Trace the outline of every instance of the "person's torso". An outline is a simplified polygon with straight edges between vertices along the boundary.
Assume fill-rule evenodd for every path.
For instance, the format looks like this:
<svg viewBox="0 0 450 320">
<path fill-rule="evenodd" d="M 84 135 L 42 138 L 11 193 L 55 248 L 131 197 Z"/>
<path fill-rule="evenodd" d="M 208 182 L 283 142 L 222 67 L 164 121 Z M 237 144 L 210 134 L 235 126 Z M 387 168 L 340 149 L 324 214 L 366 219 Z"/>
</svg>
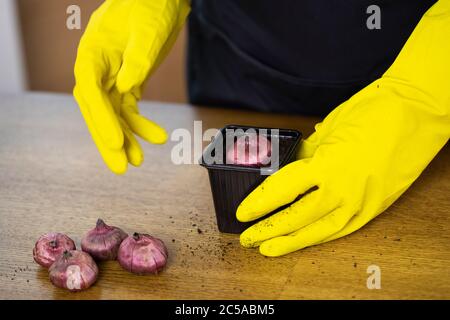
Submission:
<svg viewBox="0 0 450 320">
<path fill-rule="evenodd" d="M 364 86 L 381 76 L 392 63 L 423 14 L 436 1 L 432 0 L 381 0 L 376 2 L 365 0 L 284 0 L 280 1 L 266 0 L 194 0 L 190 22 L 189 75 L 190 98 L 193 103 L 226 105 L 251 108 L 259 110 L 316 114 L 324 115 Z"/>
</svg>

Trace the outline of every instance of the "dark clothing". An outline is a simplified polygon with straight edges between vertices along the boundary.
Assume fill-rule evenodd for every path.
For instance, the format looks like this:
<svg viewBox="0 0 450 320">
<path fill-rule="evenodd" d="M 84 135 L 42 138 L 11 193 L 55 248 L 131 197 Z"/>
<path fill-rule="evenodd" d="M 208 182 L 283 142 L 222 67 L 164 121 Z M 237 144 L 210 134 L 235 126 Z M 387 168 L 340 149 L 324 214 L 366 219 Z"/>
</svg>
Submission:
<svg viewBox="0 0 450 320">
<path fill-rule="evenodd" d="M 189 19 L 188 84 L 190 102 L 194 104 L 224 106 L 265 111 L 297 113 L 323 116 L 364 87 L 382 75 L 392 63 L 425 11 L 436 1 L 432 0 L 273 0 L 192 0 L 192 12 Z M 365 12 L 372 3 L 381 8 L 381 29 L 369 30 L 365 22 L 372 14 Z"/>
</svg>

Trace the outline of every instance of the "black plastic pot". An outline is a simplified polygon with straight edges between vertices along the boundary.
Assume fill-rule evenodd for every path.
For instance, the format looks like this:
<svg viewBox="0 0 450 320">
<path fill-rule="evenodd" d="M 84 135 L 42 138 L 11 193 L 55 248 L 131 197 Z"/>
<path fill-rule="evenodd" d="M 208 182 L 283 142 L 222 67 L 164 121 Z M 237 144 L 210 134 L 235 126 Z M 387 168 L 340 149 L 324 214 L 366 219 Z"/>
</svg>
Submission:
<svg viewBox="0 0 450 320">
<path fill-rule="evenodd" d="M 228 125 L 220 130 L 213 141 L 205 148 L 200 164 L 208 169 L 210 183 L 219 231 L 226 233 L 240 233 L 257 221 L 245 223 L 239 222 L 236 218 L 236 212 L 237 208 L 244 198 L 265 179 L 268 175 L 262 174 L 261 167 L 230 164 L 226 164 L 225 158 L 227 146 L 223 139 L 223 156 L 222 163 L 210 163 L 204 160 L 217 149 L 218 138 L 220 134 L 225 138 L 227 129 L 241 129 L 245 131 L 249 129 L 261 130 L 267 130 L 267 137 L 271 140 L 279 140 L 279 168 L 295 160 L 296 152 L 301 139 L 301 134 L 298 130 L 284 129 L 278 129 L 278 134 L 273 133 L 274 128 L 263 128 L 234 125 Z M 269 173 L 276 172 L 267 166 L 263 168 Z"/>
</svg>

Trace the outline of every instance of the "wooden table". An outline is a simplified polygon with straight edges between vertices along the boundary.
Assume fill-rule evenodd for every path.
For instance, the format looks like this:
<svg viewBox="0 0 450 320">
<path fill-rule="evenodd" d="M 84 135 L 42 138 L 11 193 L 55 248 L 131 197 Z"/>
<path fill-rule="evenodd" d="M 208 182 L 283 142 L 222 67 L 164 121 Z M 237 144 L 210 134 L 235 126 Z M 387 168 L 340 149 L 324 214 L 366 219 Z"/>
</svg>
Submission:
<svg viewBox="0 0 450 320">
<path fill-rule="evenodd" d="M 146 160 L 140 169 L 130 168 L 125 176 L 115 176 L 106 169 L 89 135 L 76 105 L 70 95 L 28 94 L 20 96 L 1 96 L 0 102 L 0 298 L 51 299 L 264 299 L 319 299 L 450 298 L 450 148 L 446 146 L 413 186 L 387 211 L 358 232 L 344 238 L 278 258 L 264 258 L 257 250 L 240 248 L 238 235 L 222 234 L 216 230 L 213 206 L 206 169 L 196 165 L 175 165 L 169 160 L 174 141 L 162 146 L 144 145 Z M 115 262 L 100 263 L 101 274 L 96 285 L 84 292 L 72 293 L 53 287 L 49 282 L 47 272 L 33 262 L 32 249 L 36 239 L 42 234 L 51 231 L 67 232 L 79 244 L 81 236 L 94 225 L 98 216 L 111 224 L 121 226 L 128 232 L 147 232 L 162 238 L 168 246 L 170 256 L 167 270 L 156 276 L 137 276 L 126 272 Z M 141 103 L 142 113 L 165 125 L 169 132 L 177 128 L 193 129 L 193 120 L 203 120 L 203 130 L 232 123 L 278 127 L 298 128 L 308 135 L 318 119 L 157 103 Z M 367 267 L 373 263 L 381 268 L 381 290 L 370 290 L 366 288 Z M 196 227 L 204 231 L 200 235 Z"/>
</svg>

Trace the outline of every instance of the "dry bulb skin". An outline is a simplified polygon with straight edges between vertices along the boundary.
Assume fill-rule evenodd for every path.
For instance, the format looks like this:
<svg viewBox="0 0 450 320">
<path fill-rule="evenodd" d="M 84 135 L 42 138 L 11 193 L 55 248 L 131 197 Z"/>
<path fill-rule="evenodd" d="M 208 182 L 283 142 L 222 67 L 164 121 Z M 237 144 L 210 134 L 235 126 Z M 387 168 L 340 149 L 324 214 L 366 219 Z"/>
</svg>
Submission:
<svg viewBox="0 0 450 320">
<path fill-rule="evenodd" d="M 51 282 L 56 286 L 62 288 L 67 289 L 70 291 L 80 291 L 88 288 L 97 281 L 98 272 L 98 268 L 95 262 L 89 254 L 85 252 L 76 250 L 69 250 L 71 251 L 66 251 L 61 255 L 58 258 L 49 269 L 49 274 Z"/>
<path fill-rule="evenodd" d="M 117 227 L 107 225 L 102 219 L 98 219 L 95 228 L 89 231 L 82 239 L 81 244 L 82 250 L 90 254 L 94 259 L 99 260 L 116 260 L 119 247 L 122 242 L 128 235 L 121 229 Z"/>
<path fill-rule="evenodd" d="M 132 236 L 128 236 L 122 243 L 119 248 L 118 257 L 119 264 L 127 271 L 137 274 L 156 274 L 163 269 L 166 264 L 168 256 L 168 252 L 166 247 L 162 240 L 151 236 L 147 234 L 134 233 Z"/>
<path fill-rule="evenodd" d="M 64 251 L 69 250 L 75 250 L 76 248 L 74 241 L 66 235 L 59 233 L 47 233 L 49 234 L 42 235 L 37 241 L 33 250 L 33 257 L 36 262 L 45 268 L 49 268 L 54 262 Z"/>
</svg>

